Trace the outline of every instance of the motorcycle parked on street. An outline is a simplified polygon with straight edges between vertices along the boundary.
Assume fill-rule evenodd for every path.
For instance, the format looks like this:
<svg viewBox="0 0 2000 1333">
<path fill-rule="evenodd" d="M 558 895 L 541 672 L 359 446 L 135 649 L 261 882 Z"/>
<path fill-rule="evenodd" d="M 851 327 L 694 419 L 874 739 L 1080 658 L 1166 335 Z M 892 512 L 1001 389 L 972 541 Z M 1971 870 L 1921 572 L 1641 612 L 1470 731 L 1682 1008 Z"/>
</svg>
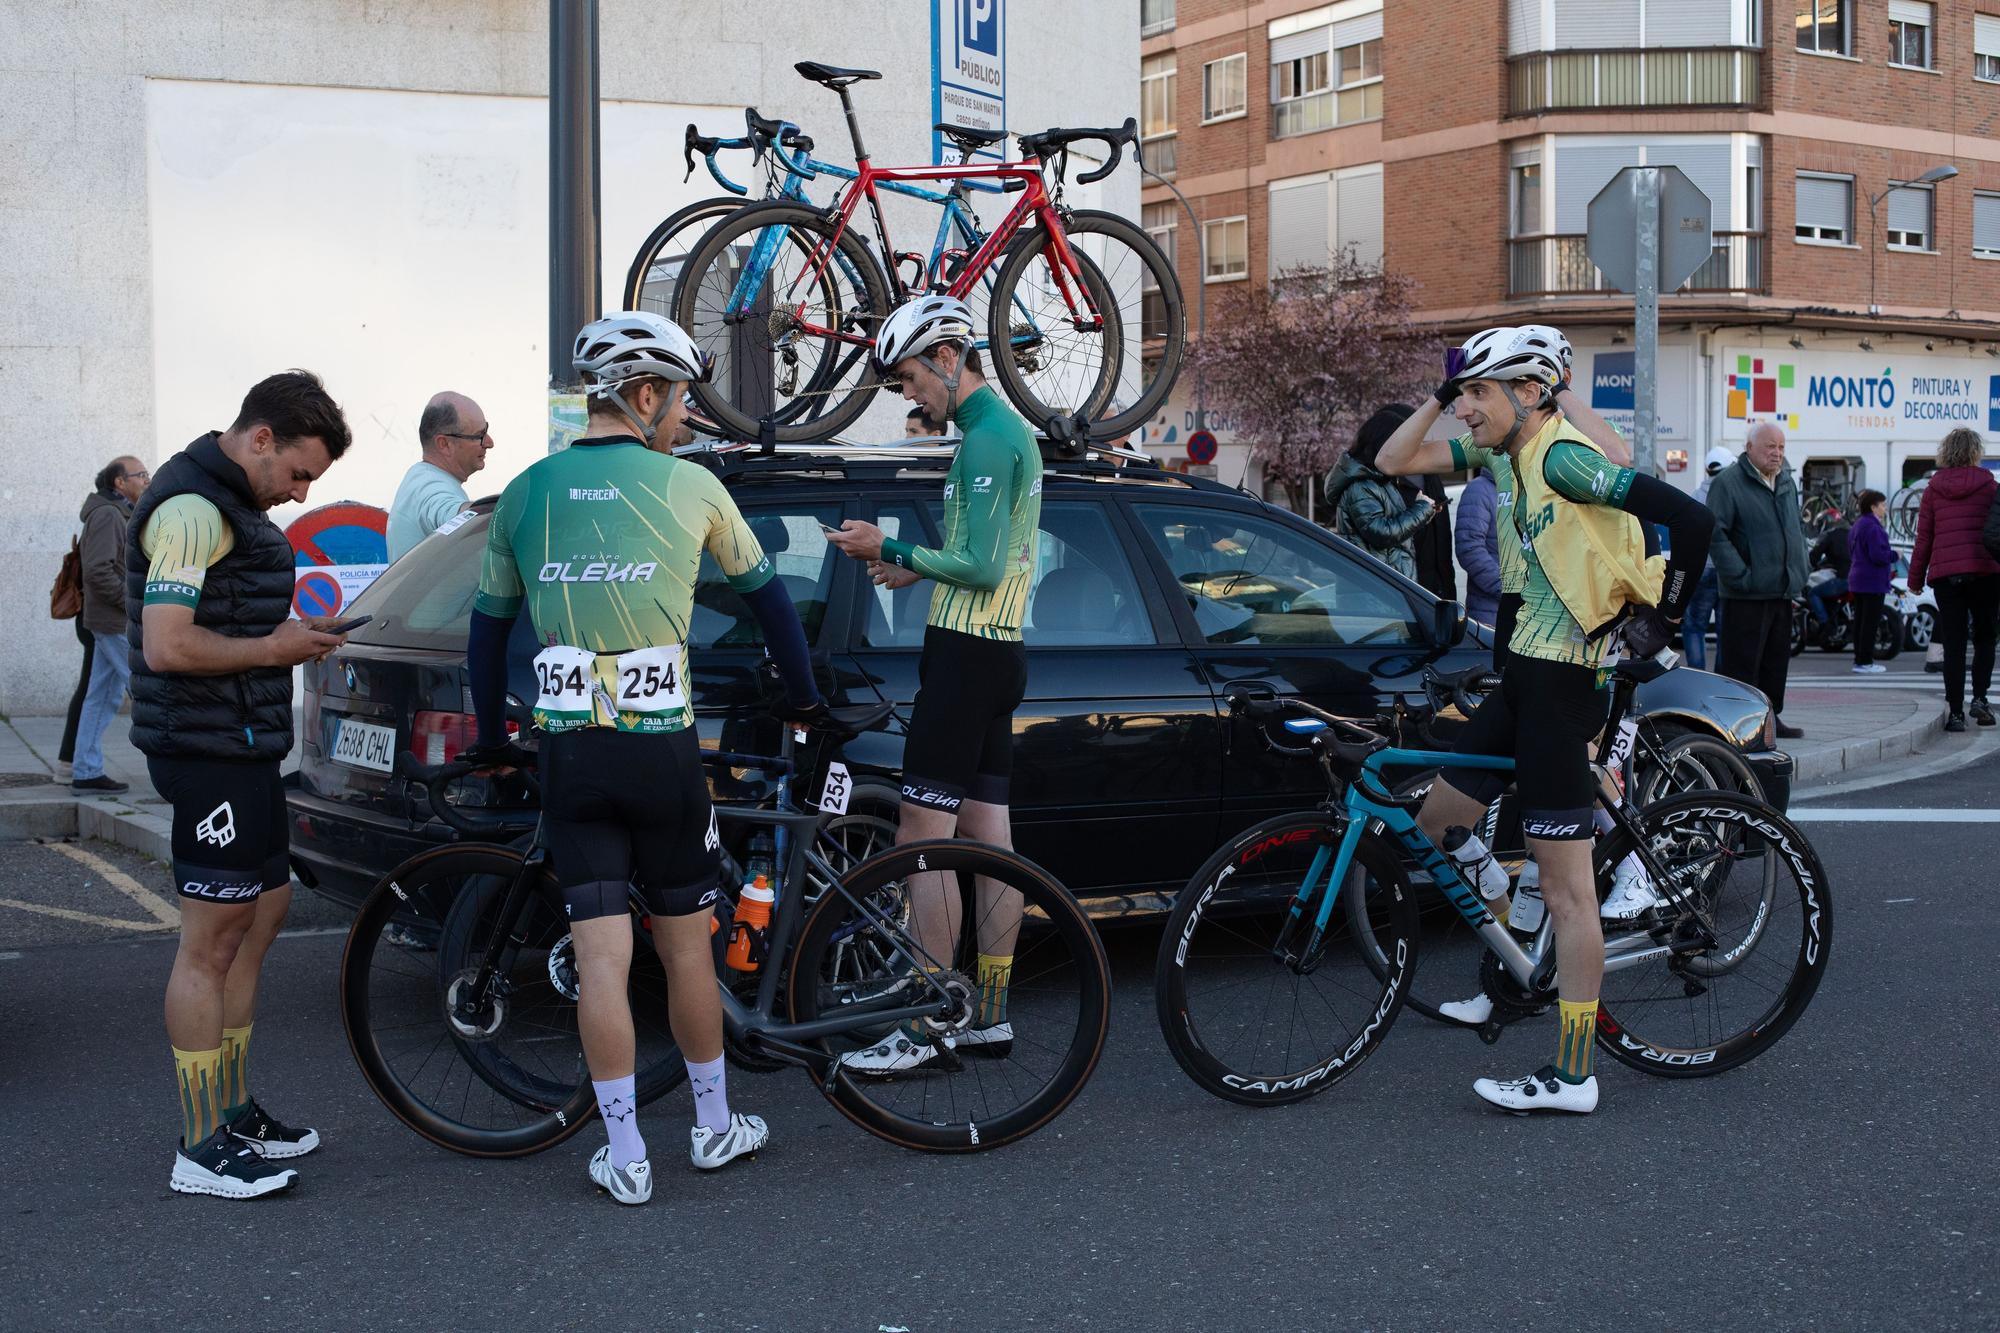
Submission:
<svg viewBox="0 0 2000 1333">
<path fill-rule="evenodd" d="M 1852 595 L 1844 592 L 1825 600 L 1829 618 L 1823 622 L 1813 613 L 1808 596 L 1793 598 L 1790 653 L 1799 656 L 1810 642 L 1831 653 L 1851 649 L 1854 630 L 1854 608 Z M 1894 658 L 1903 649 L 1906 633 L 1906 611 L 1902 603 L 1911 599 L 1905 590 L 1886 599 L 1876 625 L 1873 660 L 1880 662 Z M 1831 569 L 1821 569 L 1808 574 L 1808 591 L 1837 577 Z"/>
</svg>

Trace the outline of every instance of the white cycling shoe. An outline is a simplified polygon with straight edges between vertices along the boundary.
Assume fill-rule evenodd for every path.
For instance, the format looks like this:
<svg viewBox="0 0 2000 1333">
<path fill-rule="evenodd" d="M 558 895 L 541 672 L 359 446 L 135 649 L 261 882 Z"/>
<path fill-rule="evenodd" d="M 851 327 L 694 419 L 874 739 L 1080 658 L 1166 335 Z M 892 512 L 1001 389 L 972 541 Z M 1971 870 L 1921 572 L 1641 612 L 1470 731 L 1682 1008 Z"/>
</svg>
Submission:
<svg viewBox="0 0 2000 1333">
<path fill-rule="evenodd" d="M 1439 1012 L 1449 1019 L 1475 1026 L 1484 1024 L 1491 1018 L 1494 1008 L 1494 1001 L 1483 992 L 1468 999 L 1444 1003 L 1438 1006 Z"/>
<path fill-rule="evenodd" d="M 915 1069 L 937 1057 L 943 1049 L 938 1045 L 913 1039 L 899 1026 L 880 1042 L 870 1048 L 841 1055 L 839 1062 L 845 1070 L 868 1077 L 883 1077 Z M 948 1045 L 954 1040 L 947 1037 L 944 1042 Z M 1007 1037 L 1011 1043 L 1011 1030 Z"/>
<path fill-rule="evenodd" d="M 1014 1036 L 1011 1022 L 1002 1022 L 986 1028 L 970 1028 L 949 1039 L 953 1049 L 996 1058 L 1008 1056 L 1011 1052 Z"/>
<path fill-rule="evenodd" d="M 596 1151 L 589 1164 L 590 1178 L 617 1203 L 630 1206 L 642 1205 L 649 1201 L 652 1193 L 652 1179 L 648 1162 L 643 1160 L 620 1167 L 613 1165 L 610 1159 L 611 1148 L 607 1145 Z"/>
<path fill-rule="evenodd" d="M 1537 1111 L 1563 1111 L 1585 1115 L 1596 1109 L 1599 1088 L 1593 1075 L 1579 1084 L 1571 1084 L 1557 1077 L 1553 1065 L 1548 1065 L 1528 1076 L 1503 1082 L 1487 1078 L 1477 1079 L 1473 1085 L 1474 1092 L 1488 1102 L 1507 1111 L 1522 1114 Z"/>
<path fill-rule="evenodd" d="M 769 1132 L 766 1123 L 759 1117 L 752 1115 L 732 1114 L 729 1128 L 719 1135 L 700 1123 L 691 1128 L 691 1159 L 694 1166 L 704 1170 L 719 1169 L 740 1156 L 755 1153 L 768 1142 Z"/>
<path fill-rule="evenodd" d="M 1600 907 L 1601 920 L 1622 922 L 1630 921 L 1663 903 L 1664 899 L 1658 894 L 1644 870 L 1633 857 L 1628 857 L 1615 869 L 1612 890 Z"/>
</svg>

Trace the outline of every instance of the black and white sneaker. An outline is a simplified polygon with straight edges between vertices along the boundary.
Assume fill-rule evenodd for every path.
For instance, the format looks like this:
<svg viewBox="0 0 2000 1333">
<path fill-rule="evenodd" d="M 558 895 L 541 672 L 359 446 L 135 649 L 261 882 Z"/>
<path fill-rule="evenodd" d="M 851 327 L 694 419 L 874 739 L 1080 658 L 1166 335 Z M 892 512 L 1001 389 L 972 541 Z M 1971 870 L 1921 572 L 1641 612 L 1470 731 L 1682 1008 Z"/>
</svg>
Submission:
<svg viewBox="0 0 2000 1333">
<path fill-rule="evenodd" d="M 293 1158 L 308 1154 L 319 1146 L 320 1138 L 315 1129 L 295 1129 L 275 1120 L 252 1099 L 225 1128 L 229 1133 L 249 1146 L 262 1157 L 273 1160 Z"/>
<path fill-rule="evenodd" d="M 297 1169 L 271 1165 L 249 1144 L 230 1133 L 224 1126 L 190 1150 L 183 1141 L 177 1154 L 170 1182 L 171 1190 L 182 1193 L 211 1195 L 231 1199 L 251 1199 L 285 1190 L 298 1183 Z"/>
<path fill-rule="evenodd" d="M 610 1159 L 611 1149 L 607 1144 L 593 1155 L 588 1168 L 591 1179 L 617 1203 L 630 1206 L 643 1205 L 651 1199 L 652 1185 L 649 1162 L 643 1159 L 620 1167 L 613 1165 Z"/>
<path fill-rule="evenodd" d="M 1587 1114 L 1596 1108 L 1599 1088 L 1593 1075 L 1574 1085 L 1559 1078 L 1551 1064 L 1529 1076 L 1503 1082 L 1485 1078 L 1476 1080 L 1472 1088 L 1483 1099 L 1503 1109 L 1520 1114 L 1548 1110 Z"/>
<path fill-rule="evenodd" d="M 1011 1022 L 1003 1022 L 984 1028 L 971 1028 L 957 1034 L 950 1039 L 955 1049 L 983 1056 L 998 1058 L 1007 1057 L 1011 1052 L 1014 1036 Z"/>
<path fill-rule="evenodd" d="M 691 1161 L 695 1167 L 705 1170 L 717 1169 L 745 1154 L 753 1154 L 766 1145 L 769 1138 L 768 1127 L 760 1116 L 732 1114 L 729 1128 L 719 1135 L 700 1123 L 691 1128 Z"/>
</svg>

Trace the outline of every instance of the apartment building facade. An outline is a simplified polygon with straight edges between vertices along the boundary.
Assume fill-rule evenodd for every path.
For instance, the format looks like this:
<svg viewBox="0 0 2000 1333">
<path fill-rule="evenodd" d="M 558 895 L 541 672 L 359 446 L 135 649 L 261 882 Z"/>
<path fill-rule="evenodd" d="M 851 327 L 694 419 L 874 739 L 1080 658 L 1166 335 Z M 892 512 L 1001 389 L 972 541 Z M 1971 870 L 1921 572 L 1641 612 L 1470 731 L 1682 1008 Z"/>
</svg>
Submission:
<svg viewBox="0 0 2000 1333">
<path fill-rule="evenodd" d="M 1552 322 L 1570 333 L 1595 406 L 1628 422 L 1632 404 L 1631 298 L 1610 290 L 1587 256 L 1588 201 L 1624 166 L 1673 164 L 1710 197 L 1715 245 L 1710 261 L 1662 304 L 1658 433 L 1667 478 L 1692 487 L 1709 448 L 1738 446 L 1751 423 L 1768 417 L 1786 425 L 1804 481 L 1835 490 L 1894 487 L 1920 471 L 1942 433 L 1954 425 L 2000 430 L 2000 0 L 1391 0 L 1309 5 L 1290 0 L 1142 0 L 1141 101 L 1152 160 L 1186 200 L 1153 181 L 1141 198 L 1146 224 L 1172 243 L 1189 304 L 1345 247 L 1419 281 L 1420 318 L 1451 336 L 1499 322 Z M 1147 442 L 1171 456 L 1195 421 L 1191 385 L 1183 385 Z M 1225 415 L 1210 412 L 1226 479 L 1260 480 Z"/>
</svg>

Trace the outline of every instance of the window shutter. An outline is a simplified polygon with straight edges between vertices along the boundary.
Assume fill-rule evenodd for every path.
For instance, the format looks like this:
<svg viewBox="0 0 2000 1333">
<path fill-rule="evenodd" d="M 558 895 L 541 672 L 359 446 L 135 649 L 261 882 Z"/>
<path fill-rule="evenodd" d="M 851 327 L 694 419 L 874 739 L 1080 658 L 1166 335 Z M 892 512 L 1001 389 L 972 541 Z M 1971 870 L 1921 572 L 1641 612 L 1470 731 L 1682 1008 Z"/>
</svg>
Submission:
<svg viewBox="0 0 2000 1333">
<path fill-rule="evenodd" d="M 1381 40 L 1383 35 L 1383 18 L 1381 10 L 1372 13 L 1333 24 L 1332 44 L 1337 49 L 1368 41 Z"/>
<path fill-rule="evenodd" d="M 1384 246 L 1383 201 L 1383 175 L 1377 170 L 1339 178 L 1337 182 L 1337 224 L 1334 242 L 1339 249 L 1351 249 L 1361 263 L 1378 266 L 1382 263 Z"/>
<path fill-rule="evenodd" d="M 1915 0 L 1889 0 L 1889 17 L 1892 21 L 1918 24 L 1928 27 L 1933 24 L 1933 10 L 1931 4 Z"/>
<path fill-rule="evenodd" d="M 1973 204 L 1973 245 L 1975 250 L 2000 253 L 2000 195 L 1988 194 L 1975 194 Z"/>
<path fill-rule="evenodd" d="M 1716 230 L 1727 231 L 1733 195 L 1729 144 L 1690 144 L 1669 142 L 1650 143 L 1647 148 L 1647 165 L 1659 166 L 1672 165 L 1680 168 L 1709 199 Z"/>
<path fill-rule="evenodd" d="M 1640 0 L 1555 0 L 1553 29 L 1556 49 L 1602 49 L 1635 48 L 1641 45 Z"/>
<path fill-rule="evenodd" d="M 1931 194 L 1930 190 L 1910 188 L 1896 188 L 1891 191 L 1887 200 L 1886 226 L 1890 231 L 1921 232 L 1928 243 L 1931 238 L 1930 214 Z"/>
<path fill-rule="evenodd" d="M 1644 10 L 1644 43 L 1647 47 L 1682 48 L 1720 47 L 1731 45 L 1732 0 L 1649 0 Z"/>
<path fill-rule="evenodd" d="M 1274 277 L 1289 268 L 1323 266 L 1328 262 L 1330 184 L 1324 175 L 1301 181 L 1272 184 L 1269 197 L 1269 274 Z"/>
<path fill-rule="evenodd" d="M 1509 0 L 1508 26 L 1509 36 L 1509 55 L 1516 55 L 1545 49 L 1541 25 L 1542 0 Z"/>
<path fill-rule="evenodd" d="M 1974 16 L 1975 22 L 1975 54 L 1993 56 L 2000 56 L 2000 16 L 1978 14 Z"/>
<path fill-rule="evenodd" d="M 1847 230 L 1850 226 L 1849 205 L 1851 182 L 1847 180 L 1799 175 L 1797 179 L 1795 223 L 1799 226 Z"/>
<path fill-rule="evenodd" d="M 1270 62 L 1275 65 L 1330 51 L 1329 41 L 1331 33 L 1330 27 L 1323 26 L 1272 40 L 1270 44 Z"/>
<path fill-rule="evenodd" d="M 1639 143 L 1593 146 L 1574 146 L 1558 144 L 1555 177 L 1555 215 L 1553 231 L 1559 234 L 1584 234 L 1587 229 L 1587 213 L 1589 202 L 1623 167 L 1639 165 Z"/>
</svg>

